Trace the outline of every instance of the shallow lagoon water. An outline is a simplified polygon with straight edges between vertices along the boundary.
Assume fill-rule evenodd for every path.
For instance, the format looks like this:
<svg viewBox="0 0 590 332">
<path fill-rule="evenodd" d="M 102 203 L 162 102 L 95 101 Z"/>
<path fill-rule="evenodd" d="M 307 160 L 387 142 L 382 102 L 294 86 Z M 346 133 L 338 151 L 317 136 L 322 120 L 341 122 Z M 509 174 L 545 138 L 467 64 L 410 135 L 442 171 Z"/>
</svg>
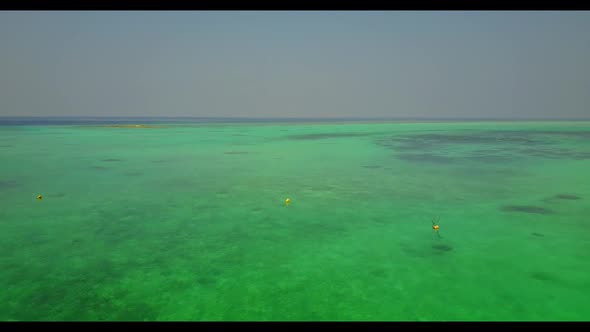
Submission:
<svg viewBox="0 0 590 332">
<path fill-rule="evenodd" d="M 517 122 L 407 123 L 229 123 L 165 124 L 156 128 L 115 128 L 92 125 L 26 126 L 0 126 L 0 320 L 527 320 L 588 320 L 590 316 L 590 176 L 590 122 Z M 440 237 L 433 233 L 431 219 L 440 216 Z"/>
</svg>

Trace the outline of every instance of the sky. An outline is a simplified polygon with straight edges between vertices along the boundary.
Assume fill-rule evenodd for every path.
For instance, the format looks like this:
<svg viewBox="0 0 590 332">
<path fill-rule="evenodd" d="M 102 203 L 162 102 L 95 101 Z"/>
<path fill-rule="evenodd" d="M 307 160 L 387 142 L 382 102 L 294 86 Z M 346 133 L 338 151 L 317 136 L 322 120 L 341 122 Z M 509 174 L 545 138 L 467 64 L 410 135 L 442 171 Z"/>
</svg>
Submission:
<svg viewBox="0 0 590 332">
<path fill-rule="evenodd" d="M 216 11 L 144 12 L 114 11 L 92 12 L 60 11 L 31 12 L 0 12 L 0 116 L 160 116 L 286 118 L 459 118 L 590 119 L 590 12 L 446 11 L 358 11 L 315 12 L 311 11 Z"/>
</svg>

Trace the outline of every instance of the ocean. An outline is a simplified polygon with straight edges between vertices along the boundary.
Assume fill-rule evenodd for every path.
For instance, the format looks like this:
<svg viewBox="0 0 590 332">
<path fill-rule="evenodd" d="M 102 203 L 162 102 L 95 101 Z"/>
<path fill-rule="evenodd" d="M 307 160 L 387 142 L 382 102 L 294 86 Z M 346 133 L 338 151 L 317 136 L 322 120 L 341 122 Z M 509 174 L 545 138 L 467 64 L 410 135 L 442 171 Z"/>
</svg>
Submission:
<svg viewBox="0 0 590 332">
<path fill-rule="evenodd" d="M 578 121 L 356 121 L 256 121 L 125 119 L 81 119 L 53 120 L 6 119 L 0 121 L 0 319 L 4 321 L 70 320 L 195 321 L 537 321 L 560 320 L 586 321 L 590 319 L 590 122 Z M 112 124 L 150 124 L 146 127 L 108 127 Z"/>
</svg>

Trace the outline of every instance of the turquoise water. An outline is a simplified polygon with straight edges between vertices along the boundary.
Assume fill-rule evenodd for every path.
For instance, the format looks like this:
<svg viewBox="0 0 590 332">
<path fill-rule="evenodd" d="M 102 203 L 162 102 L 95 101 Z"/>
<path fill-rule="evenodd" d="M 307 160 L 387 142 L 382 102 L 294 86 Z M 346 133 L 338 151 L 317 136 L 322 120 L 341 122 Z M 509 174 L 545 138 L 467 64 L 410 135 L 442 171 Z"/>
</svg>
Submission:
<svg viewBox="0 0 590 332">
<path fill-rule="evenodd" d="M 544 320 L 590 320 L 590 202 L 590 122 L 464 123 L 364 123 L 168 124 L 155 128 L 111 128 L 95 126 L 0 126 L 0 320 Z M 438 234 L 432 228 L 431 219 L 440 217 Z"/>
</svg>

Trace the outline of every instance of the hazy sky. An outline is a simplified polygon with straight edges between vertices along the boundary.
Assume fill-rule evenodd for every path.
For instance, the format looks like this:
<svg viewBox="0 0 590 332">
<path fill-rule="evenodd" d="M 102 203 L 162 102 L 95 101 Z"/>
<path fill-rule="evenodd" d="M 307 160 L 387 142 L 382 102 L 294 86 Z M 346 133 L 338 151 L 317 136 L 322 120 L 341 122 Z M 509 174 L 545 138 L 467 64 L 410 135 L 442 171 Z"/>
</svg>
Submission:
<svg viewBox="0 0 590 332">
<path fill-rule="evenodd" d="M 177 116 L 234 117 L 448 117 L 590 118 L 590 12 L 346 12 L 106 12 L 0 12 L 0 116 Z"/>
</svg>

